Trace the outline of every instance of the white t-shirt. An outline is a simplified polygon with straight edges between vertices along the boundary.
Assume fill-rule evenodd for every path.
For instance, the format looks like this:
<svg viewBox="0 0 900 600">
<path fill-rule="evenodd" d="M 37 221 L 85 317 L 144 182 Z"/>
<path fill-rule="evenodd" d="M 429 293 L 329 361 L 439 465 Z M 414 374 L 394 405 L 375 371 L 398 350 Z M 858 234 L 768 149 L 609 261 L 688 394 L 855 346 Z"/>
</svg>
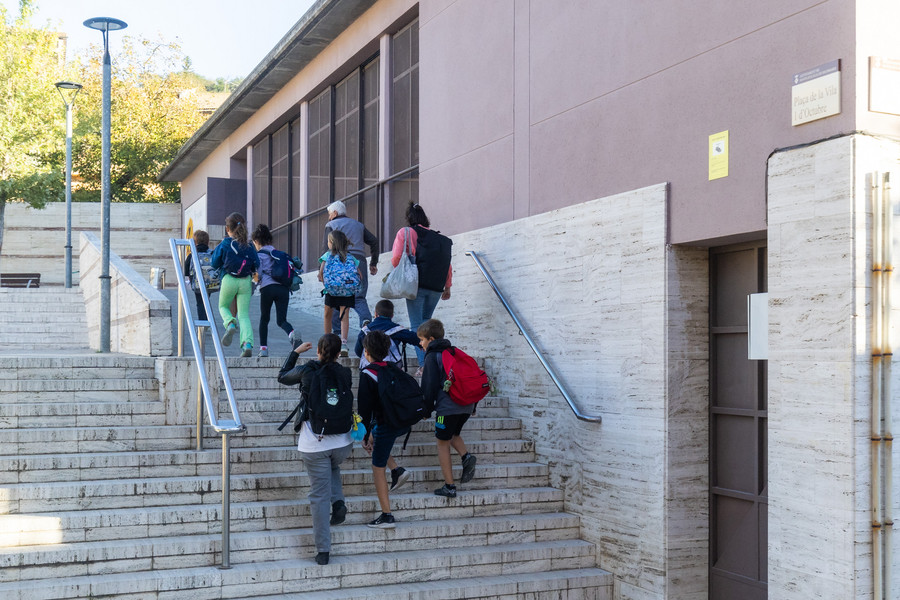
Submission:
<svg viewBox="0 0 900 600">
<path fill-rule="evenodd" d="M 298 451 L 308 453 L 312 453 L 326 451 L 344 447 L 353 443 L 352 439 L 349 432 L 343 434 L 325 435 L 320 439 L 313 431 L 309 422 L 305 420 L 298 434 Z"/>
</svg>

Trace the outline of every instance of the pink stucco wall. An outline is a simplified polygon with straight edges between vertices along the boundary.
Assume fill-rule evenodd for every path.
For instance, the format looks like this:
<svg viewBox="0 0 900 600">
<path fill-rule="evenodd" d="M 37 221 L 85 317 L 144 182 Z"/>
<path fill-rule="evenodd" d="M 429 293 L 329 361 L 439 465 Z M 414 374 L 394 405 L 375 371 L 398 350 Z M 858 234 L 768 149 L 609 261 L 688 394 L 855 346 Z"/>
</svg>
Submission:
<svg viewBox="0 0 900 600">
<path fill-rule="evenodd" d="M 861 49 L 876 44 L 883 56 L 900 56 L 897 36 L 881 36 L 877 44 L 862 43 L 868 29 L 886 27 L 877 9 L 858 9 L 855 0 L 763 0 L 753 3 L 612 1 L 444 0 L 420 5 L 421 137 L 421 199 L 436 225 L 446 232 L 457 233 L 660 182 L 670 182 L 669 242 L 703 244 L 757 237 L 765 230 L 765 174 L 767 157 L 774 150 L 858 129 L 857 121 L 880 131 L 900 133 L 900 117 L 874 116 L 856 104 L 858 69 L 856 42 L 859 35 Z M 842 113 L 798 127 L 791 127 L 791 75 L 835 59 L 842 60 Z M 724 129 L 730 132 L 730 172 L 727 178 L 708 181 L 707 137 Z"/>
</svg>

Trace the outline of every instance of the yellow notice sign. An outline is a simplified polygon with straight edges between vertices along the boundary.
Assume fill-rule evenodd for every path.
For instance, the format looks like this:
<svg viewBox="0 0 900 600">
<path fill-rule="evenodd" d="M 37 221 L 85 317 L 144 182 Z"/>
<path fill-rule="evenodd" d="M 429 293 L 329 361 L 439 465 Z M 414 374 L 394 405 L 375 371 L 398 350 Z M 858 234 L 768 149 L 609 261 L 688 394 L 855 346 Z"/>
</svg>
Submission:
<svg viewBox="0 0 900 600">
<path fill-rule="evenodd" d="M 723 178 L 728 176 L 729 156 L 729 133 L 727 130 L 709 136 L 709 180 Z"/>
</svg>

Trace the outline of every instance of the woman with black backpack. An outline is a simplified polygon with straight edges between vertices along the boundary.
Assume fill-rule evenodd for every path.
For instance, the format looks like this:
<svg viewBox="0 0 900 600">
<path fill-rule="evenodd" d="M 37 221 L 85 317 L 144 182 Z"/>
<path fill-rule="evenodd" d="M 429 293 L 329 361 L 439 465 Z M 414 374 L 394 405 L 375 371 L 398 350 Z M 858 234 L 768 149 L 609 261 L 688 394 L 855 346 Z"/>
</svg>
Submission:
<svg viewBox="0 0 900 600">
<path fill-rule="evenodd" d="M 276 324 L 287 334 L 292 347 L 299 345 L 302 341 L 299 334 L 287 320 L 287 312 L 290 296 L 289 287 L 273 279 L 273 269 L 276 260 L 285 261 L 283 268 L 289 272 L 289 268 L 286 262 L 287 258 L 274 256 L 273 236 L 266 224 L 258 224 L 252 235 L 252 240 L 259 256 L 260 264 L 256 277 L 260 298 L 260 309 L 259 332 L 260 344 L 259 357 L 268 357 L 267 341 L 269 324 L 272 304 L 276 305 Z"/>
<path fill-rule="evenodd" d="M 341 348 L 341 340 L 336 334 L 327 333 L 318 340 L 317 360 L 310 360 L 300 366 L 296 366 L 299 355 L 313 347 L 309 342 L 302 343 L 289 354 L 278 375 L 278 382 L 285 385 L 300 385 L 301 395 L 300 415 L 294 428 L 298 433 L 298 450 L 301 454 L 310 481 L 308 494 L 317 554 L 315 558 L 318 565 L 328 564 L 331 545 L 330 526 L 345 522 L 347 510 L 342 489 L 340 465 L 351 453 L 353 441 L 350 432 L 353 425 L 353 410 L 352 377 L 349 369 L 337 363 Z"/>
<path fill-rule="evenodd" d="M 439 300 L 450 300 L 452 280 L 451 253 L 452 240 L 436 231 L 429 229 L 430 222 L 423 208 L 417 203 L 410 203 L 406 212 L 406 219 L 409 226 L 398 231 L 393 244 L 391 260 L 393 267 L 397 267 L 406 246 L 410 255 L 414 258 L 418 273 L 418 287 L 416 299 L 406 300 L 411 330 L 416 331 L 419 326 L 432 317 Z M 417 345 L 416 350 L 419 367 L 416 375 L 420 377 L 425 358 L 425 352 Z"/>
</svg>

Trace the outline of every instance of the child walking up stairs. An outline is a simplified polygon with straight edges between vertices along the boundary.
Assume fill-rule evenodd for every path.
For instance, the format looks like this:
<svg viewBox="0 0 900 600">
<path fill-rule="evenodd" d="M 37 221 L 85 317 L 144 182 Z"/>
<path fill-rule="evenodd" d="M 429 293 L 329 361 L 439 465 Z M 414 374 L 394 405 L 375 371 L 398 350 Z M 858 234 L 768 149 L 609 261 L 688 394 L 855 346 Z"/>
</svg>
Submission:
<svg viewBox="0 0 900 600">
<path fill-rule="evenodd" d="M 247 433 L 232 437 L 231 569 L 221 570 L 221 439 L 209 431 L 203 452 L 195 451 L 191 422 L 172 423 L 172 415 L 185 413 L 166 409 L 172 399 L 161 397 L 156 358 L 96 355 L 57 357 L 0 357 L 0 598 L 27 600 L 74 598 L 185 599 L 466 598 L 611 599 L 613 575 L 598 568 L 595 546 L 579 539 L 580 517 L 565 512 L 562 492 L 549 486 L 548 466 L 535 462 L 533 443 L 522 438 L 520 422 L 507 416 L 506 398 L 487 397 L 466 427 L 466 443 L 479 460 L 475 476 L 453 499 L 433 495 L 442 478 L 434 447 L 434 421 L 419 422 L 398 461 L 411 473 L 409 481 L 391 494 L 398 525 L 393 530 L 366 527 L 378 510 L 369 455 L 357 446 L 342 468 L 348 511 L 345 523 L 332 528 L 331 562 L 323 566 L 316 565 L 306 476 L 299 459 L 294 435 L 275 429 L 297 402 L 296 391 L 269 386 L 282 362 L 278 358 L 228 359 Z"/>
</svg>

